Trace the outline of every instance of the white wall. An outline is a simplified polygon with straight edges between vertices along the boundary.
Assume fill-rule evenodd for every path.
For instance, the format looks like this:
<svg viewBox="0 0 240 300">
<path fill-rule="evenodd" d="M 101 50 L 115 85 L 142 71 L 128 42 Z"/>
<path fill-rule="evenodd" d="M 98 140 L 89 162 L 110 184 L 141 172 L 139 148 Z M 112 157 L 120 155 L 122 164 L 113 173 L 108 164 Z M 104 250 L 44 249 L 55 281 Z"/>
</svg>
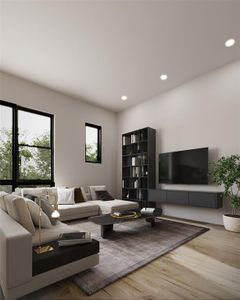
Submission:
<svg viewBox="0 0 240 300">
<path fill-rule="evenodd" d="M 121 134 L 140 128 L 148 126 L 157 129 L 157 162 L 158 160 L 158 153 L 188 149 L 207 146 L 210 151 L 210 161 L 214 161 L 219 157 L 223 155 L 240 154 L 240 61 L 237 61 L 191 81 L 166 93 L 153 98 L 118 114 L 118 195 L 121 196 Z M 220 224 L 222 224 L 222 212 L 228 210 L 226 203 L 224 208 L 215 210 L 171 205 L 164 205 L 164 214 L 174 216 Z M 215 191 L 220 189 L 214 185 L 198 186 L 174 185 L 163 185 L 162 188 L 175 189 L 198 190 L 205 190 Z M 169 74 L 169 81 L 173 75 L 175 74 Z M 164 82 L 159 82 L 159 84 L 164 84 Z"/>
<path fill-rule="evenodd" d="M 51 113 L 55 115 L 55 179 L 56 185 L 79 186 L 106 184 L 111 192 L 115 195 L 116 191 L 116 137 L 117 127 L 116 114 L 100 108 L 64 95 L 43 87 L 4 73 L 0 73 L 0 99 L 35 109 Z M 85 163 L 85 122 L 96 124 L 102 126 L 102 146 L 102 164 Z"/>
</svg>

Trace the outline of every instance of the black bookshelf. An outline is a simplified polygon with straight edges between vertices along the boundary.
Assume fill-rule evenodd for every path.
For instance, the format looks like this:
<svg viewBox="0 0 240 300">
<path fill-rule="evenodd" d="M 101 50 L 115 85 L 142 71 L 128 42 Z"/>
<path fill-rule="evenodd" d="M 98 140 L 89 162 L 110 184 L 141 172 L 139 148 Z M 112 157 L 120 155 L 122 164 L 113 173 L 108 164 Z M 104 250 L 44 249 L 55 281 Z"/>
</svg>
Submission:
<svg viewBox="0 0 240 300">
<path fill-rule="evenodd" d="M 155 207 L 155 202 L 149 202 L 149 189 L 155 189 L 155 174 L 156 144 L 156 130 L 148 127 L 127 133 L 122 135 L 122 199 L 127 200 L 134 201 L 139 203 L 140 207 Z"/>
</svg>

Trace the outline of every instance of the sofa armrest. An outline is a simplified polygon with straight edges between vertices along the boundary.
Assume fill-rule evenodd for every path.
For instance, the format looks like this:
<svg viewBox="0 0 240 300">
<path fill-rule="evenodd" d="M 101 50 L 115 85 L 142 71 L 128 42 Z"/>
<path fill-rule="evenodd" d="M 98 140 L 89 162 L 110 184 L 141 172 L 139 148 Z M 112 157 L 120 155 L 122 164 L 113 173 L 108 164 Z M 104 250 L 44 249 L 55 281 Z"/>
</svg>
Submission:
<svg viewBox="0 0 240 300">
<path fill-rule="evenodd" d="M 30 233 L 23 227 L 6 213 L 0 209 L 0 284 L 4 290 L 18 286 L 30 281 L 32 278 L 32 237 Z"/>
</svg>

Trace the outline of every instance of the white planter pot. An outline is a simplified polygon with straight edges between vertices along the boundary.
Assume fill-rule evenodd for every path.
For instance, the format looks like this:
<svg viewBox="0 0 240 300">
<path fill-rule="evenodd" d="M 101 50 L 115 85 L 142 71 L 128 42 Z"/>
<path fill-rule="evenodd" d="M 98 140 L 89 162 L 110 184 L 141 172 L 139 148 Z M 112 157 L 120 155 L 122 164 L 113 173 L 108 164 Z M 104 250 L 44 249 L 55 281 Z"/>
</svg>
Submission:
<svg viewBox="0 0 240 300">
<path fill-rule="evenodd" d="M 240 232 L 240 217 L 235 217 L 228 215 L 223 215 L 223 223 L 226 230 L 236 232 Z"/>
</svg>

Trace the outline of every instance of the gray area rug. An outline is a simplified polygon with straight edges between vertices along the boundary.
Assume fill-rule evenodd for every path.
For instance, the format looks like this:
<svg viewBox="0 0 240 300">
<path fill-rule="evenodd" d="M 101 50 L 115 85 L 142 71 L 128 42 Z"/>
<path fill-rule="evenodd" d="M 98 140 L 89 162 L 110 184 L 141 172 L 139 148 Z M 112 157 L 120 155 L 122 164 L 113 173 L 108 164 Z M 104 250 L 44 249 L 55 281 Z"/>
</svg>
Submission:
<svg viewBox="0 0 240 300">
<path fill-rule="evenodd" d="M 68 223 L 70 226 L 82 231 L 91 231 L 94 238 L 100 241 L 100 263 L 91 269 L 75 275 L 72 279 L 88 296 L 100 290 L 109 284 L 132 272 L 181 245 L 189 241 L 207 231 L 209 229 L 201 227 L 165 220 L 157 220 L 155 227 L 151 228 L 150 224 L 143 220 L 138 220 L 114 225 L 114 232 L 111 233 L 103 240 L 100 235 L 100 226 L 94 224 L 90 222 L 82 221 Z"/>
</svg>

